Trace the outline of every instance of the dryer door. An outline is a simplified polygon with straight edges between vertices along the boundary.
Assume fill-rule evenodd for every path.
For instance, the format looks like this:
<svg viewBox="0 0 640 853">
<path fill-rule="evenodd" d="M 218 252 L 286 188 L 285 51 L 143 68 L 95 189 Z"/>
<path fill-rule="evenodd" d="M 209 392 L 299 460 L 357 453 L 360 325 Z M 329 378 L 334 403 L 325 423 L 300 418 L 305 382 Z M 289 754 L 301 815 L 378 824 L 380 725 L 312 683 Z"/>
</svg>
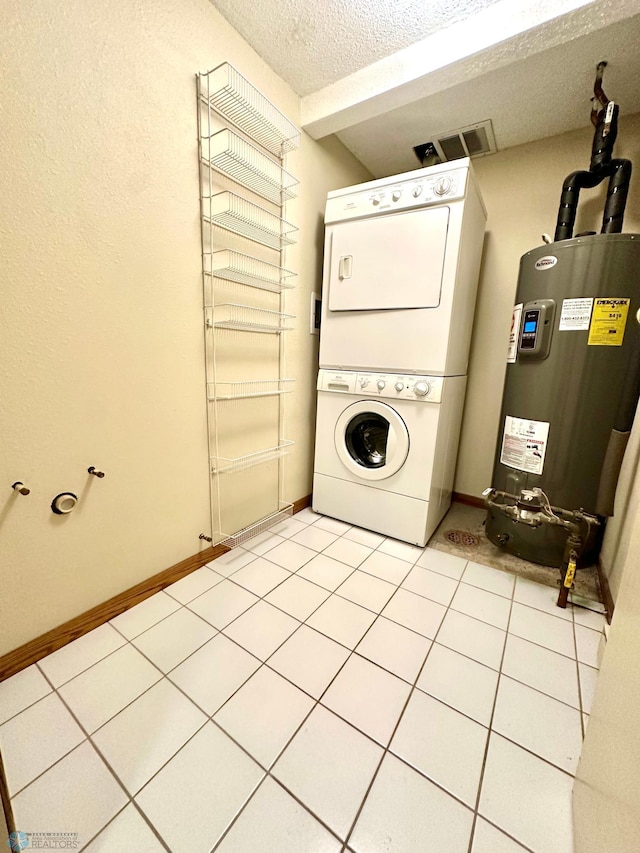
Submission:
<svg viewBox="0 0 640 853">
<path fill-rule="evenodd" d="M 391 476 L 401 469 L 408 455 L 410 442 L 407 426 L 401 417 L 390 405 L 374 400 L 362 400 L 351 405 L 342 412 L 336 424 L 334 437 L 337 454 L 343 465 L 353 474 L 364 480 L 381 480 Z"/>
<path fill-rule="evenodd" d="M 328 308 L 332 311 L 342 311 L 419 308 L 434 308 L 439 306 L 449 219 L 449 208 L 445 206 L 377 216 L 362 220 L 347 221 L 332 226 L 330 241 Z"/>
</svg>

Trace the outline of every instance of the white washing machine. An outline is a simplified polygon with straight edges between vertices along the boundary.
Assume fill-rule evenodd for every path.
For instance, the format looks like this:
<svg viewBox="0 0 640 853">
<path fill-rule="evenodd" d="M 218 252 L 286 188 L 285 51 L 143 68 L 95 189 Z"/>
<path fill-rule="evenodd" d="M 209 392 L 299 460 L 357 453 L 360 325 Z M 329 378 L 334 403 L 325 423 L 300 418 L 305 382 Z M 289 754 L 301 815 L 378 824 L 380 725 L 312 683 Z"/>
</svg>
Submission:
<svg viewBox="0 0 640 853">
<path fill-rule="evenodd" d="M 315 511 L 420 546 L 425 545 L 450 505 L 453 485 L 466 378 L 330 370 L 321 368 L 318 379 L 318 406 L 312 506 Z"/>
<path fill-rule="evenodd" d="M 330 192 L 325 211 L 325 248 L 320 346 L 320 367 L 448 376 L 466 373 L 486 215 L 468 158 Z"/>
</svg>

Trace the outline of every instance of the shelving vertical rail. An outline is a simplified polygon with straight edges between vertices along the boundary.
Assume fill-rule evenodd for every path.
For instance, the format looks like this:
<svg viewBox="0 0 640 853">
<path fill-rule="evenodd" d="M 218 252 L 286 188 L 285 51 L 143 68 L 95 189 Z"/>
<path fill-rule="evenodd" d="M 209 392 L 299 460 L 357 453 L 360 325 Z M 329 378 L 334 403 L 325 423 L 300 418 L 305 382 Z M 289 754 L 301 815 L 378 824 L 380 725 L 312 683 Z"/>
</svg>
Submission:
<svg viewBox="0 0 640 853">
<path fill-rule="evenodd" d="M 294 444 L 286 438 L 284 394 L 292 390 L 293 380 L 286 377 L 284 337 L 293 327 L 294 316 L 285 312 L 285 295 L 293 286 L 294 273 L 286 268 L 286 248 L 295 242 L 296 227 L 285 218 L 285 203 L 297 195 L 298 181 L 286 168 L 286 155 L 300 145 L 300 130 L 227 61 L 197 76 L 203 292 L 212 543 L 235 547 L 293 512 L 284 495 L 284 459 Z M 275 460 L 275 483 L 266 483 L 266 491 L 274 493 L 273 507 L 264 515 L 229 531 L 222 483 L 229 476 Z M 237 447 L 246 436 L 270 429 L 269 418 L 273 418 L 273 439 L 264 446 L 244 448 L 242 453 L 228 453 L 227 446 Z M 251 352 L 258 375 L 243 375 L 237 353 Z M 248 335 L 253 339 L 244 349 L 236 335 Z M 275 341 L 266 345 L 262 359 L 259 339 Z M 268 409 L 267 397 L 276 399 L 274 408 Z M 256 419 L 257 409 L 249 410 L 250 406 L 262 406 Z M 238 408 L 246 405 L 246 419 Z"/>
</svg>

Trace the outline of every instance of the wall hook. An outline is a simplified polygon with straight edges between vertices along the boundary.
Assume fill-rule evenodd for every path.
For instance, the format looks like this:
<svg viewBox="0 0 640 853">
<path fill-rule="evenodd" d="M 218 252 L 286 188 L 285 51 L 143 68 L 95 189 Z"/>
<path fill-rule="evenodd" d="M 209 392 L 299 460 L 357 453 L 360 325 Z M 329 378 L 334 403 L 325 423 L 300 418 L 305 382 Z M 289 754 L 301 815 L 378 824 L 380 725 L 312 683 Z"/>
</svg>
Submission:
<svg viewBox="0 0 640 853">
<path fill-rule="evenodd" d="M 105 477 L 105 473 L 101 471 L 96 470 L 95 466 L 92 466 L 87 469 L 89 474 L 96 476 L 96 477 L 101 479 Z"/>
<path fill-rule="evenodd" d="M 210 537 L 206 535 L 203 533 L 201 533 L 198 538 L 201 540 L 204 540 L 210 543 L 212 542 L 212 537 Z"/>
<path fill-rule="evenodd" d="M 17 492 L 22 495 L 26 495 L 30 494 L 30 490 L 24 483 L 20 481 L 16 481 L 16 482 L 12 484 L 11 488 Z"/>
</svg>

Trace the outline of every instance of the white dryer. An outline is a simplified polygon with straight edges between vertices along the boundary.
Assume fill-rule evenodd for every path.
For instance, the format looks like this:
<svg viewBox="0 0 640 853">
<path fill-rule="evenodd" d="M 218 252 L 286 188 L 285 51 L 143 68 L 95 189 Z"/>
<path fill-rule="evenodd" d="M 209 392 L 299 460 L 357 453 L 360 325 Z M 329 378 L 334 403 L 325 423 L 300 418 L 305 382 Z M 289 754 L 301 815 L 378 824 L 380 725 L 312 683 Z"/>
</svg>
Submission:
<svg viewBox="0 0 640 853">
<path fill-rule="evenodd" d="M 325 248 L 320 346 L 320 367 L 438 375 L 461 375 L 466 373 L 486 215 L 468 158 L 331 192 L 325 210 Z"/>
<path fill-rule="evenodd" d="M 318 380 L 318 406 L 312 506 L 315 511 L 420 546 L 425 545 L 450 505 L 451 499 L 466 378 L 328 370 L 320 369 Z"/>
</svg>

